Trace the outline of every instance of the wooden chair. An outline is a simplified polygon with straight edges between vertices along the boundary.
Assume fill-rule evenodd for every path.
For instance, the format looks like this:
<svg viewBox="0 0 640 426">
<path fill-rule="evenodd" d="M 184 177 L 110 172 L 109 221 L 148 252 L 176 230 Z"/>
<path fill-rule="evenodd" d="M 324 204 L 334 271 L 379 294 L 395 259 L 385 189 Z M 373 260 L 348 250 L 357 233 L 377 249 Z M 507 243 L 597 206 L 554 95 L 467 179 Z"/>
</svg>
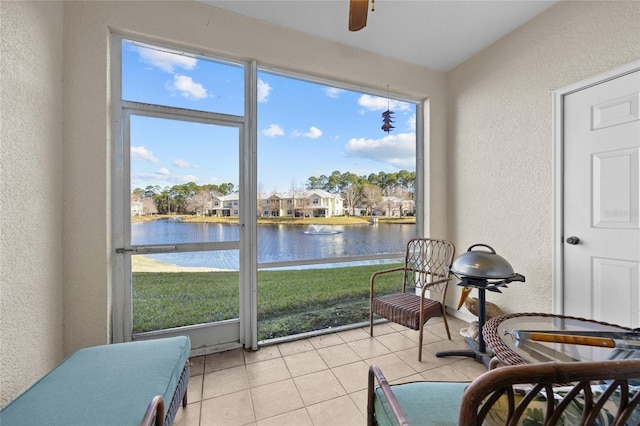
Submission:
<svg viewBox="0 0 640 426">
<path fill-rule="evenodd" d="M 445 311 L 445 300 L 449 276 L 449 268 L 452 263 L 455 251 L 454 245 L 450 242 L 444 240 L 421 238 L 417 238 L 408 241 L 403 267 L 384 270 L 376 272 L 370 278 L 370 333 L 373 337 L 373 320 L 374 314 L 415 330 L 419 330 L 419 339 L 418 360 L 421 361 L 422 355 L 423 333 L 424 324 L 432 317 L 443 316 L 444 325 L 448 338 L 451 339 Z M 403 272 L 401 292 L 388 295 L 375 296 L 375 280 L 382 275 Z M 425 297 L 427 289 L 430 291 L 429 298 Z M 434 294 L 440 294 L 438 299 L 432 298 Z M 418 288 L 420 295 L 416 294 Z"/>
<path fill-rule="evenodd" d="M 368 392 L 367 425 L 413 425 L 458 425 L 462 426 L 487 425 L 515 425 L 530 424 L 549 426 L 564 424 L 628 426 L 640 424 L 640 359 L 577 362 L 551 362 L 536 364 L 506 366 L 488 371 L 469 383 L 424 381 L 390 385 L 376 365 L 370 366 L 368 380 Z"/>
</svg>

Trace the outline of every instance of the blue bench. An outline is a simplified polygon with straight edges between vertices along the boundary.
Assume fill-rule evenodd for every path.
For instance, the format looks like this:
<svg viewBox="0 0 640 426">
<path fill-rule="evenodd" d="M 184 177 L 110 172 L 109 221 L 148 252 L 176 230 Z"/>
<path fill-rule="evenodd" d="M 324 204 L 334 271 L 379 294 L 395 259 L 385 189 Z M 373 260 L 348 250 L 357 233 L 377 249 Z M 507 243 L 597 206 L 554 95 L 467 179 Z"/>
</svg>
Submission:
<svg viewBox="0 0 640 426">
<path fill-rule="evenodd" d="M 3 426 L 26 425 L 62 425 L 66 426 L 81 425 L 149 425 L 155 422 L 157 426 L 165 424 L 171 425 L 180 404 L 186 406 L 186 393 L 189 377 L 188 359 L 190 351 L 190 339 L 184 336 L 170 338 L 106 345 L 81 349 L 70 356 L 0 411 L 0 422 Z"/>
</svg>

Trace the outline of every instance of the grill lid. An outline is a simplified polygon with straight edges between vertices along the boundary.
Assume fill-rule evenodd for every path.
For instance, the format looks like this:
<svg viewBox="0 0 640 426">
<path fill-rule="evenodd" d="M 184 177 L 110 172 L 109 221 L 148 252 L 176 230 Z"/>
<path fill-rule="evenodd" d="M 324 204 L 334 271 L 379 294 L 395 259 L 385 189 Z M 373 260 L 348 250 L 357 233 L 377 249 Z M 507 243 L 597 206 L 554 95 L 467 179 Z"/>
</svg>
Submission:
<svg viewBox="0 0 640 426">
<path fill-rule="evenodd" d="M 516 275 L 511 265 L 501 256 L 497 254 L 493 248 L 485 244 L 475 244 L 470 247 L 467 252 L 458 257 L 453 263 L 450 269 L 451 272 L 457 275 L 480 279 L 505 279 L 514 277 Z M 472 251 L 476 247 L 485 247 L 490 251 Z"/>
</svg>

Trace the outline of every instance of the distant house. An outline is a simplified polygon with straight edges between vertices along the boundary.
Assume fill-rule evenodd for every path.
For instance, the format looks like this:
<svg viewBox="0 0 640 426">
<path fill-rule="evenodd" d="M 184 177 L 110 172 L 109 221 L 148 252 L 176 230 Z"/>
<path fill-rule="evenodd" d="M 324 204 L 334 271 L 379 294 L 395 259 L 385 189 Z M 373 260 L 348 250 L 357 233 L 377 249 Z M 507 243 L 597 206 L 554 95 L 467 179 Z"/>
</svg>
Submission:
<svg viewBox="0 0 640 426">
<path fill-rule="evenodd" d="M 259 212 L 262 217 L 269 217 L 292 216 L 294 211 L 295 201 L 288 193 L 278 193 L 274 192 L 272 194 L 260 197 L 258 208 Z"/>
<path fill-rule="evenodd" d="M 333 194 L 323 190 L 301 190 L 303 191 L 283 192 L 276 192 L 266 196 L 261 196 L 259 200 L 259 207 L 260 215 L 264 217 L 329 217 L 344 214 L 344 207 L 342 198 L 338 194 Z"/>
<path fill-rule="evenodd" d="M 382 203 L 378 206 L 377 213 L 382 216 L 393 217 L 412 216 L 415 212 L 415 204 L 414 200 L 393 196 L 387 196 L 382 198 Z"/>
<path fill-rule="evenodd" d="M 205 214 L 209 216 L 226 217 L 238 217 L 240 204 L 239 201 L 239 193 L 236 192 L 231 194 L 223 196 L 212 196 L 212 200 L 208 204 L 205 210 Z"/>
<path fill-rule="evenodd" d="M 371 214 L 375 216 L 396 217 L 415 216 L 415 202 L 413 199 L 395 196 L 383 196 L 381 202 L 376 205 Z M 367 207 L 363 205 L 354 206 L 353 213 L 349 212 L 355 216 L 361 216 L 368 215 L 369 211 Z"/>
<path fill-rule="evenodd" d="M 330 193 L 323 190 L 311 190 L 306 195 L 306 199 L 309 200 L 307 210 L 311 212 L 311 216 L 316 217 L 330 217 L 336 215 L 340 216 L 344 214 L 344 207 L 342 197 L 339 195 Z"/>
<path fill-rule="evenodd" d="M 142 216 L 144 215 L 143 202 L 138 200 L 131 202 L 131 216 Z"/>
<path fill-rule="evenodd" d="M 140 195 L 138 194 L 132 194 L 131 197 L 131 215 L 132 217 L 137 216 L 142 216 L 145 214 L 144 209 L 144 204 L 142 199 Z"/>
</svg>

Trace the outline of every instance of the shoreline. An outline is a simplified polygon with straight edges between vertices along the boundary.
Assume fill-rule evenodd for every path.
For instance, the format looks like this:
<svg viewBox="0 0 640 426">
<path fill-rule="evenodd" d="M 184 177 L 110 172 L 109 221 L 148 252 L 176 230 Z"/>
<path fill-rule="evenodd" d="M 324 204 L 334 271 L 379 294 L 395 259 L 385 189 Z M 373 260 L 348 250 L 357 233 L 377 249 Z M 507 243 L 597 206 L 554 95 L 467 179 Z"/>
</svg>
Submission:
<svg viewBox="0 0 640 426">
<path fill-rule="evenodd" d="M 154 272 L 169 273 L 192 272 L 217 272 L 230 271 L 228 270 L 219 268 L 199 267 L 185 267 L 156 260 L 144 255 L 134 255 L 132 258 L 132 272 Z"/>
<path fill-rule="evenodd" d="M 371 219 L 375 218 L 377 223 L 388 224 L 411 225 L 415 225 L 416 221 L 414 216 L 395 217 L 375 216 L 336 216 L 325 218 L 292 218 L 288 217 L 270 218 L 264 217 L 258 218 L 258 225 L 279 224 L 305 226 L 315 225 L 320 226 L 325 225 L 329 226 L 334 225 L 372 225 Z M 133 216 L 130 222 L 135 223 L 158 220 L 177 219 L 185 223 L 195 223 L 238 224 L 238 218 L 220 217 L 215 216 L 177 215 L 174 214 L 170 215 L 159 215 Z"/>
</svg>

